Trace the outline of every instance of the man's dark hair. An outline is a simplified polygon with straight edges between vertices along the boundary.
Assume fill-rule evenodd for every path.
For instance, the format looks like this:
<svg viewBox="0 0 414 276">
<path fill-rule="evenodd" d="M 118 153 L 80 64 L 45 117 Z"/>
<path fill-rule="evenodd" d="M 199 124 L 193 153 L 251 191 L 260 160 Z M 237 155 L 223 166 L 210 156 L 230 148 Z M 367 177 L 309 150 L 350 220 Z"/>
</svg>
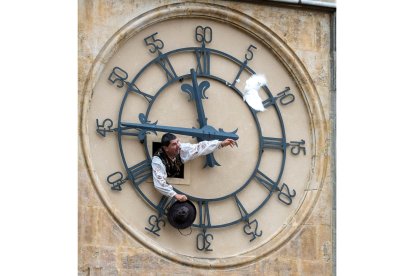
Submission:
<svg viewBox="0 0 414 276">
<path fill-rule="evenodd" d="M 171 141 L 177 139 L 177 138 L 174 134 L 168 133 L 167 133 L 163 135 L 161 141 L 161 145 L 166 147 L 169 146 L 170 142 Z"/>
</svg>

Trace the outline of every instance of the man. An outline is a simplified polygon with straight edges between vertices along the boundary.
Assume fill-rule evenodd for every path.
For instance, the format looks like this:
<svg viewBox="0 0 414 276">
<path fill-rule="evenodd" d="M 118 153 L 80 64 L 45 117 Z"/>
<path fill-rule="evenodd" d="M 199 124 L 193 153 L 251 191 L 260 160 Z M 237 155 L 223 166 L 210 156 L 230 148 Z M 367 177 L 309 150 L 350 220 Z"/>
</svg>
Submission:
<svg viewBox="0 0 414 276">
<path fill-rule="evenodd" d="M 187 200 L 186 195 L 178 194 L 173 190 L 173 187 L 166 182 L 167 177 L 174 177 L 179 175 L 180 171 L 180 166 L 184 163 L 202 155 L 206 155 L 211 153 L 220 148 L 228 146 L 232 147 L 237 143 L 232 139 L 227 139 L 223 141 L 216 140 L 210 141 L 203 141 L 197 144 L 183 143 L 181 144 L 175 135 L 170 133 L 167 133 L 162 136 L 161 143 L 161 147 L 154 155 L 152 159 L 152 163 L 154 187 L 162 194 L 169 197 L 175 197 L 177 200 L 182 202 Z"/>
</svg>

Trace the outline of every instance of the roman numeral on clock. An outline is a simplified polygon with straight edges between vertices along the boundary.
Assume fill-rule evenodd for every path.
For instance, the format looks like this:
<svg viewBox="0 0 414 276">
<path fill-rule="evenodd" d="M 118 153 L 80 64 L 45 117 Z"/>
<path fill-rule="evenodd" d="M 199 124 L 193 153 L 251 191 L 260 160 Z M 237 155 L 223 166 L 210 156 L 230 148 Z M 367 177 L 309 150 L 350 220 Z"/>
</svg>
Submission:
<svg viewBox="0 0 414 276">
<path fill-rule="evenodd" d="M 165 71 L 168 82 L 169 81 L 173 79 L 177 78 L 177 75 L 171 63 L 168 58 L 169 57 L 161 57 L 157 63 L 161 66 L 161 68 Z"/>
<path fill-rule="evenodd" d="M 144 182 L 146 179 L 152 175 L 152 170 L 151 163 L 149 160 L 145 160 L 133 166 L 128 168 L 128 174 L 131 181 L 133 181 L 134 185 L 137 186 Z"/>
<path fill-rule="evenodd" d="M 262 231 L 258 232 L 258 222 L 256 219 L 252 221 L 249 220 L 249 214 L 238 198 L 237 195 L 234 195 L 235 201 L 240 213 L 242 220 L 244 220 L 246 224 L 245 225 L 243 229 L 244 233 L 251 236 L 250 242 L 251 242 L 262 235 Z"/>
<path fill-rule="evenodd" d="M 209 211 L 208 201 L 198 201 L 199 213 L 199 219 L 200 227 L 204 228 L 208 227 L 207 228 L 211 226 L 210 216 Z M 203 210 L 204 208 L 204 212 Z"/>
<path fill-rule="evenodd" d="M 234 195 L 234 198 L 239 211 L 241 216 L 242 220 L 248 220 L 248 216 L 249 214 L 244 207 L 238 198 L 237 195 Z"/>
<path fill-rule="evenodd" d="M 211 227 L 211 223 L 210 219 L 208 201 L 198 201 L 199 217 L 199 221 L 201 229 L 202 227 L 202 232 L 197 235 L 196 241 L 196 245 L 198 250 L 208 252 L 208 251 L 212 251 L 214 250 L 209 247 L 211 246 L 211 242 L 214 238 L 212 234 L 208 233 L 207 232 L 207 228 Z M 204 208 L 204 213 L 203 211 Z"/>
<path fill-rule="evenodd" d="M 210 52 L 204 48 L 199 49 L 195 50 L 197 65 L 196 69 L 197 75 L 210 75 Z"/>
<path fill-rule="evenodd" d="M 268 148 L 284 150 L 286 149 L 287 145 L 284 138 L 265 137 L 262 137 L 260 141 L 262 151 L 264 149 L 268 149 Z"/>
<path fill-rule="evenodd" d="M 108 79 L 112 84 L 116 84 L 117 87 L 120 88 L 124 87 L 125 83 L 127 86 L 128 92 L 133 92 L 144 97 L 148 102 L 151 102 L 155 97 L 148 94 L 140 90 L 136 85 L 131 83 L 127 81 L 128 77 L 128 73 L 126 71 L 119 67 L 114 67 L 111 73 L 108 78 Z"/>
<path fill-rule="evenodd" d="M 158 212 L 158 217 L 157 215 L 153 215 L 149 216 L 148 220 L 148 224 L 152 227 L 151 228 L 145 227 L 145 231 L 146 230 L 157 236 L 161 236 L 157 233 L 161 230 L 160 224 L 162 223 L 164 228 L 165 227 L 165 223 L 164 219 L 162 219 L 169 202 L 169 198 L 163 195 L 160 200 L 156 207 L 156 208 Z"/>
<path fill-rule="evenodd" d="M 150 95 L 147 93 L 143 92 L 134 84 L 130 85 L 129 84 L 128 91 L 129 92 L 133 92 L 144 97 L 149 103 L 155 98 L 154 96 Z"/>
<path fill-rule="evenodd" d="M 257 172 L 255 176 L 254 176 L 257 181 L 264 186 L 267 190 L 272 191 L 277 190 L 277 184 L 276 182 L 272 180 L 266 175 L 259 170 L 257 170 Z"/>
<path fill-rule="evenodd" d="M 280 189 L 278 186 L 278 183 L 272 180 L 266 175 L 259 170 L 257 170 L 257 172 L 255 176 L 254 176 L 257 181 L 261 184 L 270 192 L 277 191 L 277 195 L 279 200 L 285 204 L 289 206 L 292 202 L 292 198 L 296 196 L 296 192 L 293 188 L 291 191 L 287 185 L 284 182 Z"/>
</svg>

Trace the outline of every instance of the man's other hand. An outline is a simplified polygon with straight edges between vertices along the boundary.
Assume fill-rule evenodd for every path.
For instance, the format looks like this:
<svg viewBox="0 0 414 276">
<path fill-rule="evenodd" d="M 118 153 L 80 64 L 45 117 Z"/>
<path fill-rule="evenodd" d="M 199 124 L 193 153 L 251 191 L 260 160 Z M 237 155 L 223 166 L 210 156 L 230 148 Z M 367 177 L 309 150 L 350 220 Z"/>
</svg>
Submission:
<svg viewBox="0 0 414 276">
<path fill-rule="evenodd" d="M 180 194 L 176 194 L 175 197 L 178 201 L 183 202 L 187 200 L 187 197 L 184 195 Z"/>
<path fill-rule="evenodd" d="M 228 138 L 224 140 L 221 143 L 221 147 L 225 147 L 230 145 L 232 148 L 235 144 L 237 147 L 237 142 L 235 140 Z"/>
</svg>

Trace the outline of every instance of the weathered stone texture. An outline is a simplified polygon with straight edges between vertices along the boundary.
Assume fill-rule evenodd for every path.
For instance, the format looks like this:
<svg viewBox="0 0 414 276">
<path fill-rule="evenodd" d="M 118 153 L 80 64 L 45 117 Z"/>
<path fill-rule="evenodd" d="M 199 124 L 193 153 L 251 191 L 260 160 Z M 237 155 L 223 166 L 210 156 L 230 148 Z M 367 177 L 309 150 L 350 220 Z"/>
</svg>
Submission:
<svg viewBox="0 0 414 276">
<path fill-rule="evenodd" d="M 79 272 L 85 273 L 91 275 L 118 275 L 118 271 L 116 263 L 116 253 L 114 248 L 110 247 L 86 246 L 82 246 L 79 251 Z"/>
<path fill-rule="evenodd" d="M 281 276 L 332 275 L 332 200 L 333 196 L 332 181 L 329 166 L 327 177 L 318 201 L 310 217 L 291 240 L 278 250 L 256 262 L 242 267 L 217 270 L 209 270 L 184 266 L 161 257 L 141 245 L 119 226 L 101 202 L 91 182 L 84 159 L 79 153 L 79 212 L 78 216 L 79 246 L 79 275 L 227 275 L 277 275 Z M 331 108 L 331 99 L 329 94 L 330 82 L 329 46 L 330 42 L 330 14 L 322 12 L 273 6 L 256 5 L 251 3 L 230 1 L 195 1 L 199 2 L 208 2 L 228 6 L 255 18 L 270 28 L 278 35 L 294 50 L 306 67 L 320 93 L 325 115 L 328 121 Z M 121 27 L 135 17 L 160 5 L 181 2 L 179 1 L 104 1 L 80 0 L 79 8 L 79 106 L 82 105 L 84 83 L 95 58 L 108 39 Z M 332 158 L 327 151 L 328 158 Z"/>
</svg>

